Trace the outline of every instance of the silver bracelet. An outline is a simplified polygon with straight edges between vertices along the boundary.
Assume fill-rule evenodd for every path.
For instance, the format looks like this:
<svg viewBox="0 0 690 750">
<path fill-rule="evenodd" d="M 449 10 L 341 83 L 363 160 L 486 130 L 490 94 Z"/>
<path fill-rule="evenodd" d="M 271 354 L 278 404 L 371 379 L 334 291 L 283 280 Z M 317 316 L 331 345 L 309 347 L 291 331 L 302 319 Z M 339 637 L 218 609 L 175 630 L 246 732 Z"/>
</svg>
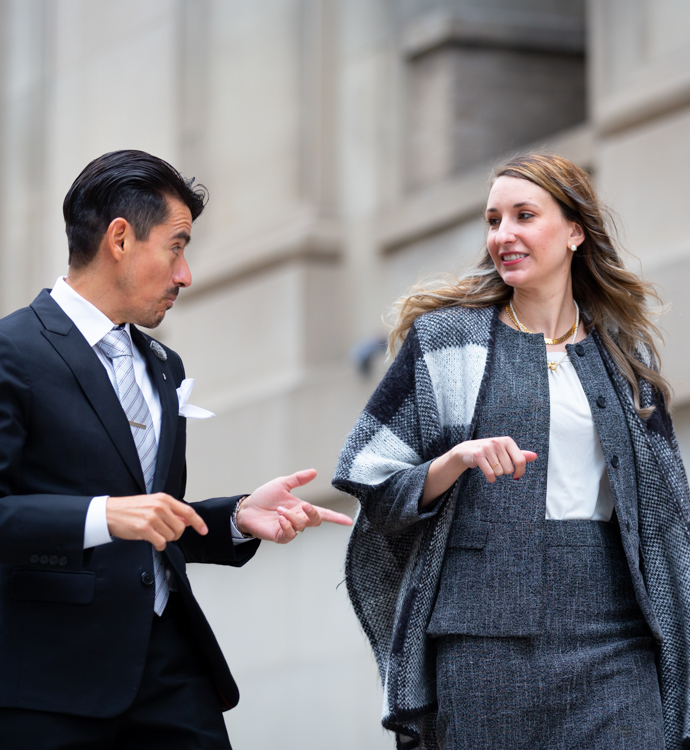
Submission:
<svg viewBox="0 0 690 750">
<path fill-rule="evenodd" d="M 245 495 L 238 500 L 233 511 L 232 518 L 232 523 L 242 536 L 243 538 L 248 539 L 254 538 L 253 534 L 246 534 L 240 530 L 237 524 L 237 517 L 238 511 L 240 507 L 243 502 L 248 496 Z"/>
</svg>

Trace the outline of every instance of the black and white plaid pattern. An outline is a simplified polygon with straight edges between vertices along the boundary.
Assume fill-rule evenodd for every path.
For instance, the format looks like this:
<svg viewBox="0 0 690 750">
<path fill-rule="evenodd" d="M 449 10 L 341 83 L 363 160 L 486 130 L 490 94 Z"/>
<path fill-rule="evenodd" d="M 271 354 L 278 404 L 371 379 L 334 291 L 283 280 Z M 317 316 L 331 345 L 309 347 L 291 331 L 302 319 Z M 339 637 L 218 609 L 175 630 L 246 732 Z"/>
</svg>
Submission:
<svg viewBox="0 0 690 750">
<path fill-rule="evenodd" d="M 641 403 L 643 407 L 656 406 L 656 410 L 648 420 L 640 420 L 633 405 L 630 388 L 615 366 L 609 354 L 596 336 L 604 362 L 621 399 L 632 438 L 636 462 L 638 489 L 638 505 L 641 552 L 645 582 L 664 636 L 660 649 L 660 678 L 665 730 L 665 743 L 667 750 L 690 747 L 690 493 L 684 467 L 671 421 L 665 409 L 648 383 L 641 383 Z"/>
<path fill-rule="evenodd" d="M 151 493 L 155 471 L 157 452 L 157 445 L 153 423 L 148 406 L 135 378 L 131 341 L 127 332 L 121 326 L 116 326 L 103 337 L 96 346 L 112 361 L 115 373 L 119 400 L 130 424 L 130 428 L 136 447 L 144 477 L 147 493 Z M 161 553 L 152 547 L 155 586 L 154 611 L 160 616 L 164 610 L 169 597 L 169 587 L 166 577 L 166 572 Z"/>
<path fill-rule="evenodd" d="M 384 687 L 383 726 L 395 732 L 398 748 L 437 749 L 434 727 L 436 698 L 434 653 L 425 632 L 433 608 L 458 490 L 453 486 L 427 514 L 416 511 L 430 462 L 454 445 L 472 437 L 478 407 L 492 364 L 492 343 L 499 313 L 496 307 L 481 309 L 454 308 L 426 314 L 416 320 L 401 350 L 348 437 L 332 484 L 357 498 L 362 505 L 349 543 L 346 564 L 346 580 L 353 607 L 373 648 Z M 643 404 L 657 404 L 655 415 L 642 423 L 632 404 L 630 390 L 596 337 L 615 387 L 624 406 L 636 460 L 641 543 L 646 584 L 664 635 L 659 665 L 667 750 L 690 746 L 690 492 L 670 420 L 662 404 L 656 403 L 652 389 L 643 383 Z"/>
<path fill-rule="evenodd" d="M 425 718 L 436 706 L 435 661 L 425 631 L 434 602 L 455 505 L 454 487 L 447 494 L 451 501 L 437 504 L 437 511 L 420 522 L 414 501 L 414 514 L 396 506 L 401 500 L 421 496 L 429 463 L 457 443 L 469 438 L 474 428 L 476 406 L 488 375 L 491 347 L 497 316 L 493 308 L 477 310 L 455 308 L 421 316 L 415 323 L 400 351 L 345 443 L 333 482 L 335 486 L 357 497 L 363 505 L 349 542 L 345 576 L 352 605 L 373 647 L 384 688 L 383 726 L 397 733 L 398 747 L 416 747 Z"/>
</svg>

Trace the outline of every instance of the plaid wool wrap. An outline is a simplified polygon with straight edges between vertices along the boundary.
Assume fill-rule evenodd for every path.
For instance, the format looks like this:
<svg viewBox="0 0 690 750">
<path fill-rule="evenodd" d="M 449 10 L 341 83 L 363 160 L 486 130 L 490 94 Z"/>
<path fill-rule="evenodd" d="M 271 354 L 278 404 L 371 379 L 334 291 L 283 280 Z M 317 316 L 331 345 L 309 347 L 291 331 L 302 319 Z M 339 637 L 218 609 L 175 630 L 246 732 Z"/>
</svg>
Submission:
<svg viewBox="0 0 690 750">
<path fill-rule="evenodd" d="M 352 605 L 373 650 L 384 688 L 382 726 L 396 733 L 397 748 L 438 749 L 435 736 L 436 700 L 435 653 L 425 632 L 432 613 L 459 488 L 457 483 L 428 510 L 419 514 L 418 507 L 430 463 L 458 443 L 471 439 L 492 363 L 494 333 L 498 320 L 498 307 L 476 309 L 455 307 L 424 314 L 416 320 L 397 356 L 346 440 L 332 484 L 357 498 L 361 506 L 347 550 L 346 581 Z M 659 669 L 667 750 L 690 747 L 690 491 L 671 420 L 656 391 L 645 381 L 640 384 L 642 406 L 656 406 L 651 418 L 642 421 L 635 410 L 630 389 L 595 332 L 591 332 L 624 409 L 635 456 L 642 565 L 646 586 L 665 640 L 660 644 Z"/>
</svg>

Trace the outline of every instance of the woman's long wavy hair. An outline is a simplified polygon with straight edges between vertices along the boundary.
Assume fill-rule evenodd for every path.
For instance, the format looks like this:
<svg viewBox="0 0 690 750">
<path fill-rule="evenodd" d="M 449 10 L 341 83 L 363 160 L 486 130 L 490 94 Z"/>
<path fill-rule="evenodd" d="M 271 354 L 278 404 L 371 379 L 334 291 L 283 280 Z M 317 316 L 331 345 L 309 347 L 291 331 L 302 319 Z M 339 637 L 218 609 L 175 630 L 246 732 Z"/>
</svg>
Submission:
<svg viewBox="0 0 690 750">
<path fill-rule="evenodd" d="M 554 198 L 566 219 L 577 223 L 584 229 L 585 239 L 574 255 L 571 269 L 573 294 L 579 305 L 588 327 L 595 329 L 619 370 L 630 384 L 638 414 L 645 419 L 654 409 L 640 407 L 638 378 L 646 379 L 662 395 L 667 408 L 670 402 L 670 387 L 658 370 L 659 357 L 655 341 L 662 337 L 651 319 L 650 300 L 661 301 L 653 285 L 625 269 L 605 224 L 611 220 L 609 213 L 598 201 L 587 174 L 572 162 L 556 155 L 534 153 L 509 160 L 494 172 L 493 181 L 502 176 L 521 178 L 540 186 Z M 432 310 L 457 306 L 480 308 L 507 303 L 514 290 L 502 280 L 486 247 L 478 260 L 459 280 L 446 276 L 430 286 L 416 285 L 395 303 L 393 310 L 395 320 L 389 336 L 389 349 L 391 353 L 404 338 L 417 317 Z"/>
</svg>

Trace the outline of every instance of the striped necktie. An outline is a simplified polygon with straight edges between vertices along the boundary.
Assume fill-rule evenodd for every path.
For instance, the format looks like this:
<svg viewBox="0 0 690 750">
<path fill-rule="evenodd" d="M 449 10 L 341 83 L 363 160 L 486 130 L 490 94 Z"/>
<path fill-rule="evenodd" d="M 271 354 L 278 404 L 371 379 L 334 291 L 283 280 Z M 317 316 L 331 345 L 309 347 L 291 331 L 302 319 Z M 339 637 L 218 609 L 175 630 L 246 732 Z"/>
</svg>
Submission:
<svg viewBox="0 0 690 750">
<path fill-rule="evenodd" d="M 116 326 L 103 337 L 97 344 L 102 353 L 111 360 L 114 368 L 119 399 L 128 420 L 139 458 L 145 482 L 147 494 L 151 492 L 156 464 L 157 446 L 153 422 L 147 404 L 135 378 L 130 337 L 123 327 Z M 152 546 L 155 588 L 154 610 L 159 617 L 164 610 L 169 596 L 169 587 L 166 577 L 166 572 L 161 553 Z"/>
</svg>

